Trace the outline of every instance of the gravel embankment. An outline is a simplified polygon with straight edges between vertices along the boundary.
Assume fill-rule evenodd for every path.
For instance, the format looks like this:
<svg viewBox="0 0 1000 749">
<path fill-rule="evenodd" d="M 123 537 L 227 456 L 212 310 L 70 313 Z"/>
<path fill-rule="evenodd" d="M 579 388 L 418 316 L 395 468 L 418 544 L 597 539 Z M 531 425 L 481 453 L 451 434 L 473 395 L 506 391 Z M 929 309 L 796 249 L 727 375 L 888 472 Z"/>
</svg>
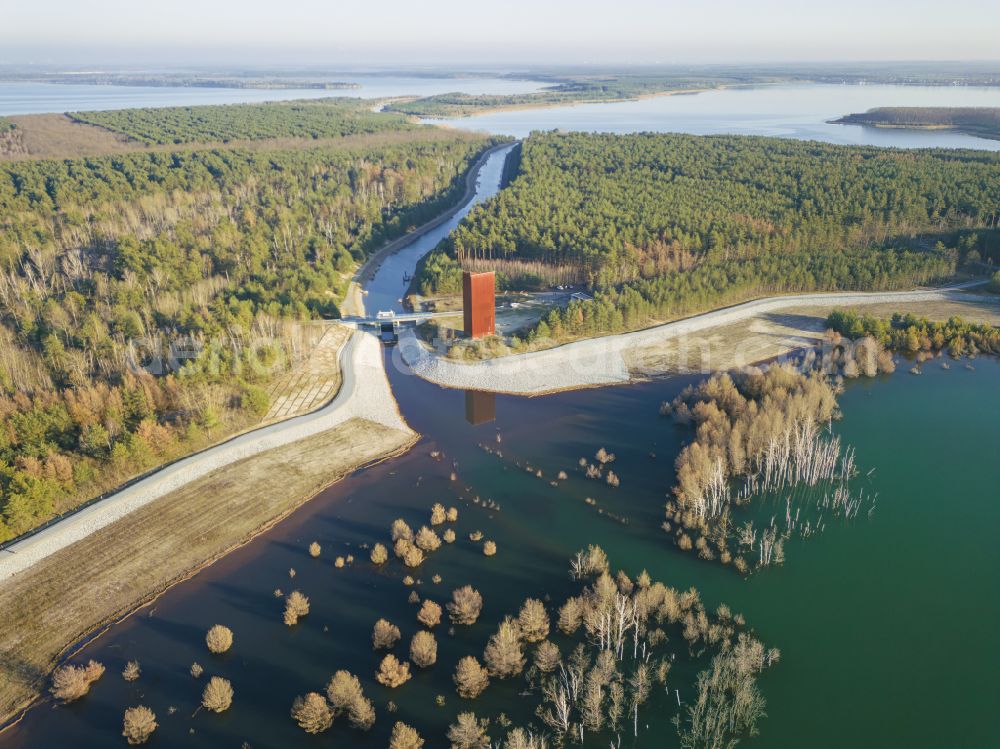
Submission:
<svg viewBox="0 0 1000 749">
<path fill-rule="evenodd" d="M 383 367 L 381 347 L 375 336 L 357 331 L 342 349 L 340 359 L 343 380 L 339 392 L 329 404 L 317 411 L 250 432 L 172 464 L 104 499 L 0 551 L 0 581 L 9 578 L 47 556 L 60 550 L 191 481 L 202 477 L 226 465 L 331 429 L 353 418 L 362 418 L 413 434 L 399 413 Z"/>
<path fill-rule="evenodd" d="M 952 289 L 870 293 L 850 292 L 794 295 L 757 300 L 635 332 L 578 341 L 550 349 L 471 363 L 452 361 L 427 350 L 410 330 L 400 336 L 400 352 L 405 363 L 419 376 L 442 386 L 461 389 L 472 389 L 512 394 L 535 395 L 565 390 L 628 382 L 632 376 L 623 356 L 626 351 L 662 343 L 667 340 L 703 333 L 715 327 L 741 321 L 751 317 L 792 307 L 871 304 L 949 300 L 973 301 L 984 298 L 956 291 Z"/>
</svg>

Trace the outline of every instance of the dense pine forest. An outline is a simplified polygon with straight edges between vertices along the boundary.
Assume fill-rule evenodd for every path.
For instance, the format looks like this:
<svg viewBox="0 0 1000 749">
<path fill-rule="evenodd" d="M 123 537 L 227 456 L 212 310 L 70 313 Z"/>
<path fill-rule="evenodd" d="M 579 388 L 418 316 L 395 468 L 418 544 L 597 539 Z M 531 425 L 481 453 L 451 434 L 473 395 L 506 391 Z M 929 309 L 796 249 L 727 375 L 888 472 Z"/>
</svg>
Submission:
<svg viewBox="0 0 1000 749">
<path fill-rule="evenodd" d="M 0 541 L 12 537 L 61 511 L 146 469 L 260 419 L 268 404 L 260 384 L 290 357 L 282 321 L 338 315 L 337 303 L 352 272 L 370 251 L 449 206 L 464 189 L 464 175 L 486 143 L 442 134 L 441 140 L 354 150 L 323 147 L 277 151 L 206 150 L 181 153 L 139 153 L 74 161 L 37 161 L 0 165 Z M 167 354 L 159 376 L 133 371 L 132 363 L 153 361 L 156 353 Z M 191 354 L 170 366 L 169 341 Z"/>
<path fill-rule="evenodd" d="M 417 283 L 420 293 L 457 292 L 461 268 L 496 269 L 505 285 L 527 287 L 559 283 L 587 284 L 598 291 L 594 303 L 576 303 L 546 319 L 537 335 L 560 337 L 615 331 L 768 294 L 797 291 L 900 289 L 950 276 L 959 264 L 998 256 L 996 231 L 1000 201 L 1000 155 L 979 152 L 949 151 L 914 152 L 740 136 L 557 134 L 535 134 L 523 143 L 518 175 L 508 189 L 473 211 L 451 237 L 426 260 Z"/>
<path fill-rule="evenodd" d="M 332 98 L 328 99 L 253 104 L 216 105 L 75 112 L 68 114 L 75 121 L 100 127 L 148 145 L 282 138 L 320 138 L 383 132 L 408 127 L 404 117 L 397 114 L 373 112 L 371 102 L 359 99 Z"/>
<path fill-rule="evenodd" d="M 881 127 L 914 128 L 941 128 L 954 129 L 987 138 L 1000 139 L 1000 108 L 982 107 L 883 107 L 869 110 L 864 113 L 849 114 L 835 122 L 842 124 L 857 124 Z"/>
</svg>

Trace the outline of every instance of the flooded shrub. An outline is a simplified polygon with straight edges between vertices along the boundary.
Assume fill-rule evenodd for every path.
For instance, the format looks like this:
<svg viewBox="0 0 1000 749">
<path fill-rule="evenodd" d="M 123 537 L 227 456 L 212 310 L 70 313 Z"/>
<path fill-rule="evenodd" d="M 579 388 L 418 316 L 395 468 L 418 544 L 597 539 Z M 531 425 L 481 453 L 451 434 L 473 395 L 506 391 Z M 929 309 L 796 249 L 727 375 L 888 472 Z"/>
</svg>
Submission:
<svg viewBox="0 0 1000 749">
<path fill-rule="evenodd" d="M 417 534 L 415 543 L 417 547 L 426 552 L 431 552 L 437 550 L 441 545 L 441 540 L 435 532 L 426 526 L 422 526 Z"/>
<path fill-rule="evenodd" d="M 474 656 L 465 656 L 458 662 L 453 679 L 456 685 L 456 691 L 462 698 L 473 699 L 479 696 L 489 685 L 489 672 L 478 661 Z"/>
<path fill-rule="evenodd" d="M 613 471 L 609 470 L 606 476 L 606 482 L 609 486 L 616 487 L 620 486 L 620 480 L 618 476 Z"/>
<path fill-rule="evenodd" d="M 451 602 L 447 604 L 450 619 L 453 624 L 471 625 L 475 623 L 481 612 L 483 602 L 481 594 L 469 585 L 453 590 Z"/>
<path fill-rule="evenodd" d="M 335 716 L 346 716 L 353 727 L 363 730 L 369 730 L 376 720 L 375 711 L 371 702 L 364 695 L 358 678 L 344 669 L 335 673 L 326 687 L 326 695 L 332 707 Z"/>
<path fill-rule="evenodd" d="M 85 665 L 78 666 L 70 665 L 64 665 L 54 671 L 50 691 L 54 698 L 63 703 L 69 703 L 81 698 L 87 694 L 92 684 L 102 677 L 105 671 L 105 667 L 97 661 L 91 660 Z"/>
<path fill-rule="evenodd" d="M 321 547 L 319 543 L 315 541 L 309 544 L 308 551 L 312 558 L 318 558 L 321 554 Z"/>
<path fill-rule="evenodd" d="M 478 542 L 478 541 L 482 540 L 483 536 L 482 532 L 478 530 L 469 533 L 469 539 L 474 542 Z"/>
<path fill-rule="evenodd" d="M 445 522 L 447 517 L 447 512 L 444 506 L 439 503 L 435 503 L 432 507 L 430 521 L 432 525 L 439 525 Z"/>
<path fill-rule="evenodd" d="M 474 713 L 466 712 L 458 715 L 455 724 L 450 725 L 446 735 L 451 745 L 451 749 L 489 749 L 490 741 L 487 731 L 488 721 L 477 719 Z"/>
<path fill-rule="evenodd" d="M 444 531 L 443 535 L 443 539 L 445 542 L 450 544 L 455 542 L 456 538 L 456 534 L 453 529 L 449 528 Z"/>
<path fill-rule="evenodd" d="M 202 666 L 198 662 L 193 662 L 189 670 L 190 675 L 197 680 L 202 675 L 204 670 Z"/>
<path fill-rule="evenodd" d="M 548 749 L 548 744 L 545 738 L 525 729 L 518 727 L 510 731 L 507 736 L 503 745 L 503 749 Z"/>
<path fill-rule="evenodd" d="M 483 550 L 484 555 L 489 557 L 494 556 L 497 552 L 497 546 L 495 542 L 491 540 L 484 541 Z"/>
<path fill-rule="evenodd" d="M 400 686 L 411 678 L 408 662 L 401 662 L 394 655 L 390 654 L 385 656 L 381 663 L 375 678 L 381 684 L 390 688 L 395 688 Z"/>
<path fill-rule="evenodd" d="M 416 567 L 423 563 L 424 559 L 424 554 L 422 550 L 415 545 L 412 541 L 405 539 L 400 539 L 395 542 L 394 550 L 396 554 L 403 562 L 408 567 Z"/>
<path fill-rule="evenodd" d="M 459 512 L 457 508 L 452 506 L 448 508 L 446 517 L 447 521 L 452 523 L 457 522 L 459 516 Z"/>
<path fill-rule="evenodd" d="M 566 480 L 568 479 L 568 475 L 566 471 L 562 470 L 560 470 L 557 475 L 557 479 L 560 480 Z"/>
<path fill-rule="evenodd" d="M 283 618 L 284 622 L 287 626 L 293 626 L 297 624 L 300 617 L 307 615 L 310 609 L 309 599 L 300 592 L 296 590 L 289 594 L 285 600 L 286 605 Z"/>
<path fill-rule="evenodd" d="M 139 662 L 131 659 L 126 665 L 122 673 L 123 679 L 128 682 L 136 681 L 141 676 L 141 668 Z"/>
<path fill-rule="evenodd" d="M 389 749 L 421 749 L 424 743 L 424 741 L 416 730 L 409 726 L 401 722 L 397 722 L 394 726 L 390 738 Z"/>
<path fill-rule="evenodd" d="M 368 699 L 362 696 L 352 702 L 348 709 L 347 715 L 351 726 L 360 730 L 368 731 L 374 724 L 376 719 L 375 709 L 372 702 Z"/>
<path fill-rule="evenodd" d="M 343 568 L 345 565 L 345 558 L 342 556 L 337 556 L 335 559 L 334 566 L 339 569 Z"/>
<path fill-rule="evenodd" d="M 521 635 L 516 621 L 507 616 L 499 627 L 497 632 L 491 637 L 484 651 L 484 661 L 491 676 L 503 679 L 519 674 L 523 670 L 525 662 L 521 646 Z"/>
<path fill-rule="evenodd" d="M 214 654 L 219 654 L 227 652 L 231 648 L 233 641 L 233 633 L 229 628 L 223 625 L 215 624 L 206 632 L 206 644 L 210 652 Z"/>
<path fill-rule="evenodd" d="M 607 556 L 600 546 L 590 545 L 586 551 L 578 551 L 570 564 L 570 573 L 573 580 L 578 580 L 597 576 L 609 569 Z"/>
<path fill-rule="evenodd" d="M 561 660 L 561 655 L 558 646 L 550 641 L 547 640 L 540 643 L 534 654 L 534 664 L 542 673 L 548 673 L 554 670 L 559 664 Z"/>
<path fill-rule="evenodd" d="M 410 526 L 403 520 L 400 518 L 393 521 L 391 528 L 391 538 L 394 543 L 401 539 L 413 542 L 414 534 Z"/>
<path fill-rule="evenodd" d="M 402 581 L 405 586 L 410 586 L 414 585 L 416 581 L 415 581 L 413 577 L 407 574 Z"/>
<path fill-rule="evenodd" d="M 520 610 L 518 620 L 521 635 L 526 642 L 538 642 L 545 639 L 549 635 L 550 625 L 549 617 L 542 601 L 530 598 L 525 601 Z"/>
<path fill-rule="evenodd" d="M 417 667 L 425 668 L 429 667 L 436 662 L 437 652 L 437 643 L 434 637 L 430 632 L 424 631 L 418 631 L 413 637 L 411 641 L 410 652 L 410 658 Z"/>
<path fill-rule="evenodd" d="M 318 693 L 311 692 L 302 697 L 296 697 L 291 708 L 291 716 L 304 731 L 311 734 L 322 733 L 331 727 L 333 720 L 333 714 L 326 699 Z"/>
<path fill-rule="evenodd" d="M 603 446 L 596 451 L 595 458 L 603 465 L 614 461 L 616 457 L 614 453 L 609 453 Z"/>
<path fill-rule="evenodd" d="M 377 565 L 383 565 L 388 559 L 388 553 L 386 547 L 380 543 L 376 543 L 372 549 L 370 556 L 370 560 Z"/>
<path fill-rule="evenodd" d="M 389 649 L 393 647 L 400 638 L 401 634 L 399 628 L 388 621 L 384 619 L 379 619 L 374 626 L 372 635 L 373 649 L 378 650 Z"/>
<path fill-rule="evenodd" d="M 420 597 L 416 590 L 413 590 L 408 597 L 408 603 L 412 604 L 416 604 L 420 603 Z"/>
<path fill-rule="evenodd" d="M 126 738 L 129 745 L 138 745 L 145 744 L 158 726 L 154 712 L 144 705 L 125 709 L 122 735 Z"/>
<path fill-rule="evenodd" d="M 232 705 L 233 691 L 231 683 L 226 679 L 217 676 L 213 676 L 205 687 L 202 697 L 202 706 L 213 712 L 220 713 L 228 709 Z"/>
<path fill-rule="evenodd" d="M 429 600 L 424 600 L 417 615 L 417 621 L 429 629 L 431 629 L 440 623 L 442 614 L 442 609 L 440 605 L 433 601 Z"/>
</svg>

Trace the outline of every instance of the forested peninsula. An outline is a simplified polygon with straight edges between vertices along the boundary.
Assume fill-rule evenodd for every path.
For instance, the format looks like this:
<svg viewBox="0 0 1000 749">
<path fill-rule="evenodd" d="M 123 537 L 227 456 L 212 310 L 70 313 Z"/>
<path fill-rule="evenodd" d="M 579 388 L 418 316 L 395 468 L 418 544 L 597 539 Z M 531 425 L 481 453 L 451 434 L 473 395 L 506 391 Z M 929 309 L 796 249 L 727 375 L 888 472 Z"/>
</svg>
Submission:
<svg viewBox="0 0 1000 749">
<path fill-rule="evenodd" d="M 866 112 L 850 114 L 833 121 L 837 124 L 850 124 L 889 128 L 920 129 L 950 129 L 980 137 L 1000 140 L 1000 108 L 986 107 L 885 107 L 871 109 Z"/>
<path fill-rule="evenodd" d="M 502 285 L 519 288 L 581 283 L 595 290 L 594 301 L 573 301 L 566 309 L 552 311 L 523 344 L 542 338 L 557 340 L 632 329 L 756 297 L 786 292 L 902 289 L 951 277 L 959 268 L 1000 258 L 997 224 L 1000 201 L 1000 155 L 967 151 L 905 151 L 742 136 L 546 134 L 534 134 L 523 143 L 517 175 L 508 189 L 472 211 L 454 233 L 425 260 L 414 285 L 421 294 L 457 292 L 461 269 L 497 270 Z"/>
</svg>

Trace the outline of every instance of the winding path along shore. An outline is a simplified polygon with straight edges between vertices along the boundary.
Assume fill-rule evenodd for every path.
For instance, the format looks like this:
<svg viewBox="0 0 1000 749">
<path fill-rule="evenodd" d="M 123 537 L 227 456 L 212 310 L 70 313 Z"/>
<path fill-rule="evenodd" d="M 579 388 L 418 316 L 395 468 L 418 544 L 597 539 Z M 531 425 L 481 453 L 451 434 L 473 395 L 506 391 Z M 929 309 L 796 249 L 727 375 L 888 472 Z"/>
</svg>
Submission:
<svg viewBox="0 0 1000 749">
<path fill-rule="evenodd" d="M 356 331 L 340 351 L 340 363 L 343 379 L 341 387 L 334 399 L 319 410 L 246 433 L 221 444 L 173 463 L 105 498 L 100 500 L 38 532 L 12 544 L 0 551 L 0 582 L 27 569 L 39 561 L 109 525 L 160 498 L 223 467 L 337 427 L 354 418 L 364 419 L 410 435 L 414 434 L 399 413 L 383 367 L 381 346 L 374 335 Z"/>
<path fill-rule="evenodd" d="M 417 338 L 413 331 L 406 331 L 400 337 L 400 352 L 403 360 L 416 375 L 444 387 L 523 395 L 539 395 L 565 390 L 625 383 L 637 378 L 629 364 L 629 354 L 641 349 L 672 343 L 679 347 L 697 347 L 701 338 L 717 328 L 782 311 L 810 307 L 852 306 L 898 303 L 908 304 L 944 301 L 998 303 L 997 297 L 977 296 L 961 290 L 977 284 L 971 283 L 943 289 L 876 293 L 844 292 L 793 295 L 760 299 L 634 332 L 576 341 L 553 348 L 470 363 L 451 360 L 427 349 Z M 742 363 L 751 364 L 761 359 L 750 356 Z"/>
</svg>

